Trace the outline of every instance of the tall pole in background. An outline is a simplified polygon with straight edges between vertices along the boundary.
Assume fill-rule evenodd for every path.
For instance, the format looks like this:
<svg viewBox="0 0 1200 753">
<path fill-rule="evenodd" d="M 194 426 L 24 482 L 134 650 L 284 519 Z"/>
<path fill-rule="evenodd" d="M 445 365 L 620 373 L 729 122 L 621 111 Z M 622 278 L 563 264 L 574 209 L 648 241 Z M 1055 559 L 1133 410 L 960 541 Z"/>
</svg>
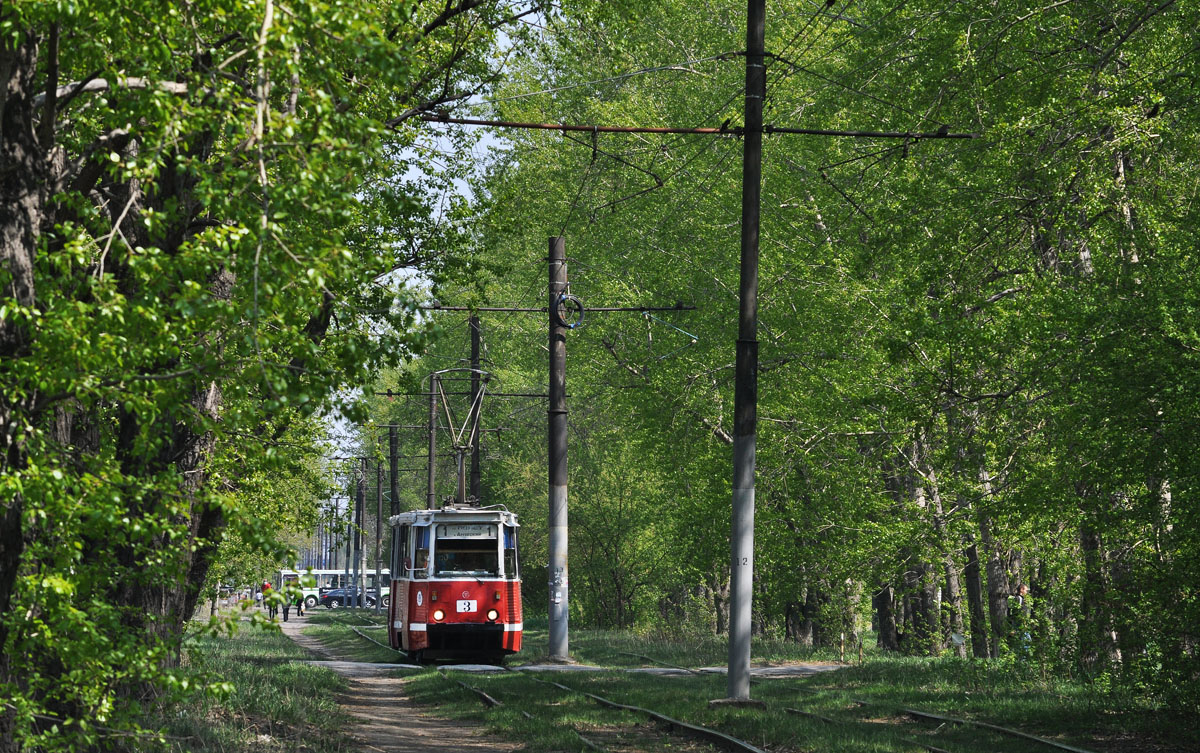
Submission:
<svg viewBox="0 0 1200 753">
<path fill-rule="evenodd" d="M 381 549 L 383 512 L 383 462 L 377 459 L 376 466 L 376 514 L 375 537 L 375 578 L 376 600 L 375 611 L 378 615 L 381 609 L 382 595 Z"/>
<path fill-rule="evenodd" d="M 435 509 L 436 505 L 435 479 L 436 475 L 436 437 L 437 415 L 437 386 L 440 382 L 439 378 L 435 375 L 430 377 L 428 440 L 427 500 L 427 509 Z"/>
<path fill-rule="evenodd" d="M 480 388 L 480 323 L 478 315 L 471 315 L 468 320 L 471 340 L 470 350 L 471 356 L 471 405 L 476 405 Z M 480 432 L 477 430 L 472 432 L 470 439 L 471 443 L 471 457 L 469 495 L 478 502 L 481 497 Z"/>
<path fill-rule="evenodd" d="M 361 599 L 362 585 L 364 580 L 362 536 L 365 501 L 365 490 L 367 466 L 367 458 L 362 458 L 359 462 L 359 467 L 356 474 L 357 480 L 354 507 L 352 536 L 353 544 L 353 575 L 352 584 L 353 588 L 352 605 L 356 607 L 362 606 Z"/>
<path fill-rule="evenodd" d="M 764 63 L 765 0 L 748 0 L 745 112 L 741 243 L 739 324 L 735 368 L 734 453 L 731 549 L 731 604 L 727 688 L 727 697 L 732 700 L 750 700 L 751 615 L 753 575 L 756 444 L 757 372 L 757 302 L 761 182 L 762 116 L 765 87 Z"/>
<path fill-rule="evenodd" d="M 398 465 L 398 428 L 392 425 L 389 429 L 389 479 L 390 509 L 389 514 L 393 516 L 399 514 Z"/>
<path fill-rule="evenodd" d="M 346 550 L 345 560 L 343 564 L 344 576 L 342 584 L 343 588 L 347 589 L 352 586 L 350 576 L 351 571 L 352 549 L 353 540 L 352 531 L 353 524 L 352 497 L 347 497 L 345 514 Z"/>
<path fill-rule="evenodd" d="M 565 336 L 567 329 L 556 314 L 560 296 L 566 293 L 567 277 L 564 238 L 552 236 L 549 240 L 548 310 L 549 316 L 549 408 L 548 413 L 549 537 L 549 656 L 551 661 L 568 661 L 568 578 L 567 557 L 568 535 L 567 495 L 567 414 L 565 394 Z"/>
</svg>

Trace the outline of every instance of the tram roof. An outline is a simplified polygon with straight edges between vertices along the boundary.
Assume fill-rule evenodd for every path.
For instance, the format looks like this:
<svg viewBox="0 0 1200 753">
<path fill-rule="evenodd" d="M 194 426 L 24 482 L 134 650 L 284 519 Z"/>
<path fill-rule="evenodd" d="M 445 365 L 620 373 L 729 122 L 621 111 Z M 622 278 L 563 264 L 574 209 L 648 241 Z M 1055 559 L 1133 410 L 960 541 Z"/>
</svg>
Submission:
<svg viewBox="0 0 1200 753">
<path fill-rule="evenodd" d="M 497 522 L 510 526 L 519 527 L 516 515 L 500 507 L 450 506 L 444 508 L 408 511 L 390 517 L 388 521 L 391 526 L 406 524 L 420 526 L 426 526 L 444 522 Z"/>
</svg>

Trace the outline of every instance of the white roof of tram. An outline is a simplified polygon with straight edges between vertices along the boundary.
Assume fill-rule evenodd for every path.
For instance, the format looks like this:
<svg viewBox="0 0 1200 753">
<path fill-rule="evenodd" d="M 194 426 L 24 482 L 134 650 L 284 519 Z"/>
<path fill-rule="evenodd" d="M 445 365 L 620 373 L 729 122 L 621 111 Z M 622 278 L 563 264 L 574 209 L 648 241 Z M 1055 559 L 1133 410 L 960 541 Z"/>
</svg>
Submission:
<svg viewBox="0 0 1200 753">
<path fill-rule="evenodd" d="M 451 505 L 444 508 L 433 510 L 414 510 L 391 516 L 388 521 L 391 526 L 402 525 L 427 526 L 439 523 L 498 523 L 519 528 L 516 515 L 500 507 L 485 508 L 472 506 L 459 506 Z"/>
</svg>

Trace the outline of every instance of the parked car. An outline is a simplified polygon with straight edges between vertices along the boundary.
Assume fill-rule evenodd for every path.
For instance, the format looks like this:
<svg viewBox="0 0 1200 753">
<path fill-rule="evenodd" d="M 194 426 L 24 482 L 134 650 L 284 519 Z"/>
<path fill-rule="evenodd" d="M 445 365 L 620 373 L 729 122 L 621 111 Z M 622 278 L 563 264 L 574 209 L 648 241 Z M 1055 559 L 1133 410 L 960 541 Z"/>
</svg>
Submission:
<svg viewBox="0 0 1200 753">
<path fill-rule="evenodd" d="M 337 588 L 325 591 L 319 598 L 318 604 L 333 609 L 353 604 L 354 590 L 349 588 Z M 359 606 L 374 607 L 376 600 L 373 594 L 359 591 Z"/>
</svg>

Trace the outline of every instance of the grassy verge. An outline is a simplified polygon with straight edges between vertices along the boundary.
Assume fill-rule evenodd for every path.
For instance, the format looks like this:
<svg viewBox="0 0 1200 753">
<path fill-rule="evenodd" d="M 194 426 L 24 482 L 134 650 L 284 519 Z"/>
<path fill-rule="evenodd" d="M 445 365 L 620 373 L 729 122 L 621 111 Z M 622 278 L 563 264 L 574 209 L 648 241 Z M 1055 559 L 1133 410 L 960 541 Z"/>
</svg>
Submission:
<svg viewBox="0 0 1200 753">
<path fill-rule="evenodd" d="M 336 698 L 346 687 L 345 681 L 330 670 L 295 661 L 311 658 L 304 650 L 278 632 L 243 626 L 232 636 L 194 635 L 186 645 L 185 662 L 202 682 L 227 682 L 231 687 L 227 693 L 195 699 L 164 722 L 170 751 L 179 752 L 261 753 L 265 751 L 311 751 L 315 753 L 331 753 L 345 749 L 344 731 L 347 718 L 339 709 Z"/>
<path fill-rule="evenodd" d="M 1038 677 L 1035 668 L 1014 664 L 885 657 L 869 654 L 865 663 L 806 678 L 772 679 L 755 683 L 752 694 L 766 709 L 709 707 L 708 701 L 725 696 L 724 676 L 657 677 L 619 672 L 556 675 L 550 678 L 570 687 L 716 729 L 774 751 L 921 751 L 933 746 L 958 753 L 993 751 L 1008 753 L 1057 749 L 976 727 L 917 720 L 903 711 L 910 708 L 1000 725 L 1086 749 L 1109 753 L 1141 752 L 1173 753 L 1200 749 L 1196 726 L 1142 707 L 1118 708 L 1087 685 Z M 577 732 L 601 741 L 625 734 L 615 749 L 654 750 L 668 747 L 641 715 L 606 710 L 579 694 L 566 692 L 517 672 L 487 676 L 458 675 L 466 683 L 480 688 L 506 705 L 485 710 L 475 695 L 435 673 L 426 672 L 408 679 L 406 687 L 416 702 L 436 706 L 438 715 L 481 720 L 495 732 L 522 741 L 530 752 L 580 749 Z M 726 645 L 717 638 L 684 642 L 638 636 L 629 632 L 574 630 L 571 636 L 572 655 L 582 662 L 620 668 L 649 663 L 638 656 L 687 667 L 724 665 Z M 371 646 L 344 626 L 374 621 L 373 614 L 354 618 L 337 612 L 322 618 L 322 635 L 365 658 L 373 652 Z M 834 659 L 830 652 L 814 652 L 779 642 L 755 641 L 754 663 L 779 663 Z M 526 620 L 524 651 L 509 662 L 514 667 L 537 662 L 546 655 L 546 621 Z M 670 739 L 673 749 L 689 750 L 688 743 Z"/>
<path fill-rule="evenodd" d="M 625 704 L 651 709 L 688 722 L 717 729 L 772 751 L 874 752 L 890 751 L 919 753 L 931 746 L 957 753 L 1024 753 L 1031 751 L 1055 752 L 1056 748 L 974 727 L 915 720 L 901 709 L 917 708 L 1011 727 L 1094 751 L 1195 751 L 1195 732 L 1187 726 L 1139 713 L 1109 714 L 1095 707 L 1084 692 L 1053 686 L 1035 687 L 1020 681 L 993 677 L 987 691 L 970 692 L 955 669 L 931 662 L 879 660 L 837 673 L 799 679 L 772 679 L 755 684 L 752 694 L 765 708 L 710 707 L 708 701 L 726 695 L 723 676 L 652 677 L 618 672 L 555 675 L 551 679 L 576 690 L 588 692 Z M 606 710 L 577 693 L 567 693 L 520 672 L 460 678 L 499 699 L 505 706 L 484 710 L 474 695 L 434 674 L 413 677 L 406 686 L 415 701 L 437 705 L 437 714 L 482 720 L 495 732 L 517 737 L 532 752 L 571 749 L 572 727 L 586 734 L 589 729 L 636 728 L 647 720 L 636 714 Z"/>
<path fill-rule="evenodd" d="M 751 695 L 766 708 L 709 707 L 709 701 L 726 695 L 723 675 L 660 677 L 622 672 L 620 668 L 649 663 L 637 656 L 688 667 L 724 664 L 724 642 L 714 640 L 680 642 L 643 638 L 627 632 L 574 630 L 571 637 L 572 654 L 582 662 L 614 667 L 614 671 L 549 676 L 565 686 L 726 732 L 777 753 L 805 751 L 852 752 L 896 751 L 917 753 L 931 746 L 956 753 L 1021 753 L 1057 749 L 977 727 L 917 720 L 904 712 L 909 708 L 996 724 L 1101 753 L 1178 753 L 1200 749 L 1200 734 L 1189 720 L 1172 719 L 1144 707 L 1119 708 L 1087 685 L 1038 677 L 1035 669 L 1017 664 L 868 656 L 866 663 L 810 677 L 764 680 L 755 684 Z M 653 727 L 643 715 L 605 709 L 579 693 L 567 692 L 519 672 L 467 676 L 444 666 L 441 670 L 496 697 L 505 705 L 486 710 L 475 695 L 430 669 L 407 679 L 405 692 L 440 716 L 481 721 L 495 733 L 523 743 L 527 752 L 581 749 L 580 735 L 613 749 L 702 751 L 710 748 L 679 739 Z M 371 612 L 313 612 L 307 630 L 342 654 L 366 661 L 395 662 L 398 654 L 369 643 L 349 629 L 353 625 L 384 641 L 383 631 L 363 628 L 384 623 Z M 782 644 L 755 642 L 755 663 L 779 663 L 833 658 Z M 526 621 L 525 650 L 509 664 L 514 667 L 540 660 L 546 653 L 545 620 Z"/>
<path fill-rule="evenodd" d="M 408 661 L 403 653 L 379 646 L 363 638 L 350 628 L 356 628 L 380 643 L 387 644 L 387 631 L 379 628 L 386 625 L 386 613 L 378 616 L 371 610 L 357 610 L 349 609 L 327 610 L 318 608 L 306 613 L 308 623 L 303 632 L 318 639 L 337 655 L 360 661 L 382 663 L 402 663 Z"/>
<path fill-rule="evenodd" d="M 663 663 L 687 667 L 726 666 L 728 653 L 728 644 L 725 638 L 711 635 L 691 636 L 685 639 L 654 635 L 645 636 L 626 630 L 572 630 L 570 637 L 570 654 L 582 663 L 616 667 L 644 666 L 650 663 L 638 657 L 645 656 Z M 755 665 L 797 662 L 836 662 L 841 655 L 838 649 L 813 649 L 790 642 L 755 638 L 752 661 Z M 543 661 L 548 655 L 548 634 L 546 617 L 524 620 L 522 653 L 513 659 L 513 665 Z M 857 659 L 857 646 L 846 645 L 846 660 Z"/>
</svg>

